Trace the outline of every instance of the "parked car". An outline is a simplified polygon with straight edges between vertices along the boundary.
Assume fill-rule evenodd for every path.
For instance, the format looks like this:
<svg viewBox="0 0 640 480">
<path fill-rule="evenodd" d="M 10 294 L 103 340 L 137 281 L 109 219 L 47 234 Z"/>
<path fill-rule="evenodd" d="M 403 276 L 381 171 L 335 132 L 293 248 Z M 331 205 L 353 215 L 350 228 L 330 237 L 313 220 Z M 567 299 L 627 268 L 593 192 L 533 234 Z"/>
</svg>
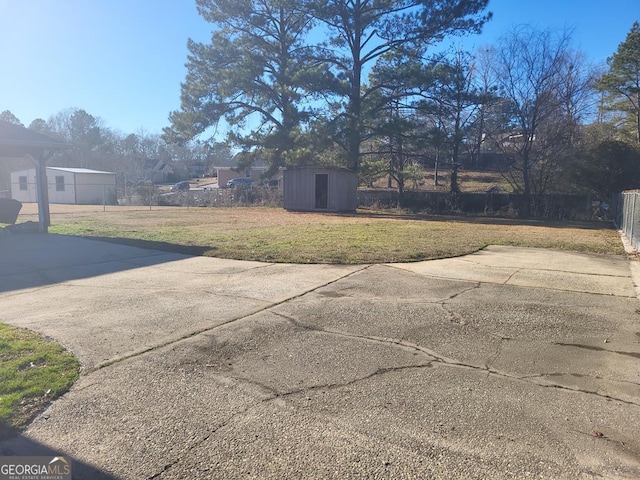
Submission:
<svg viewBox="0 0 640 480">
<path fill-rule="evenodd" d="M 175 184 L 169 189 L 172 191 L 188 190 L 190 189 L 190 185 L 188 181 L 183 181 Z"/>
<path fill-rule="evenodd" d="M 279 180 L 277 179 L 265 179 L 262 181 L 262 185 L 266 187 L 278 187 L 279 185 Z"/>
<path fill-rule="evenodd" d="M 229 180 L 227 183 L 227 187 L 246 186 L 251 186 L 252 184 L 252 180 L 247 178 L 236 178 Z"/>
</svg>

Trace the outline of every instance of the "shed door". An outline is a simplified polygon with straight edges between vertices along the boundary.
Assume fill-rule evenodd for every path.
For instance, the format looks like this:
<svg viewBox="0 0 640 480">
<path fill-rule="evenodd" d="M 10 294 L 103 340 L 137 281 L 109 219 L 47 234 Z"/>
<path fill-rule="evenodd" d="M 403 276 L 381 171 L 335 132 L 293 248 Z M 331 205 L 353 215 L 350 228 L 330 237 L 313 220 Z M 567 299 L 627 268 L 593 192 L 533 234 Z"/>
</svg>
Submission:
<svg viewBox="0 0 640 480">
<path fill-rule="evenodd" d="M 315 174 L 315 209 L 328 209 L 328 174 Z"/>
</svg>

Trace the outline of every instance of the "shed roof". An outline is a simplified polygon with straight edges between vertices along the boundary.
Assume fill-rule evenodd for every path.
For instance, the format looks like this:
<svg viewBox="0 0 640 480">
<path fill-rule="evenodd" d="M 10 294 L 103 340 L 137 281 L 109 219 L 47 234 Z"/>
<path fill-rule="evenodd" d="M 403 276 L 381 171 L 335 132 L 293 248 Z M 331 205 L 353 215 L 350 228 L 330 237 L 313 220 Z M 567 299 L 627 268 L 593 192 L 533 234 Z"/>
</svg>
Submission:
<svg viewBox="0 0 640 480">
<path fill-rule="evenodd" d="M 84 168 L 64 167 L 49 167 L 48 165 L 47 169 L 68 172 L 72 173 L 95 174 L 106 174 L 115 175 L 115 173 L 113 172 L 102 171 Z"/>
<path fill-rule="evenodd" d="M 285 170 L 290 171 L 312 171 L 316 170 L 331 171 L 338 171 L 351 173 L 356 174 L 357 173 L 353 170 L 343 166 L 321 165 L 295 165 L 291 166 L 287 166 Z"/>
<path fill-rule="evenodd" d="M 254 170 L 264 171 L 267 170 L 267 166 L 257 166 L 253 165 L 255 166 L 248 167 L 245 169 L 237 169 L 237 167 L 221 166 L 214 166 L 210 167 L 213 169 L 220 170 L 233 170 L 237 171 Z"/>
</svg>

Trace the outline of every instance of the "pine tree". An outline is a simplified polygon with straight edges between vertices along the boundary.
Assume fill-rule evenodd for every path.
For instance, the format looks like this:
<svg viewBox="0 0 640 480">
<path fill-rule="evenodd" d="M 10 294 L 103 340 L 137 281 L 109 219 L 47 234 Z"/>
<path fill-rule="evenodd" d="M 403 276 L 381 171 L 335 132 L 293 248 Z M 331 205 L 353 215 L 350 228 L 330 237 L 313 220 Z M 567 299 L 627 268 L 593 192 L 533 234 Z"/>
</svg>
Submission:
<svg viewBox="0 0 640 480">
<path fill-rule="evenodd" d="M 259 150 L 262 159 L 269 160 L 272 171 L 285 164 L 288 157 L 297 146 L 296 140 L 305 116 L 301 108 L 306 92 L 304 84 L 312 64 L 306 57 L 303 42 L 311 26 L 310 17 L 295 0 L 197 0 L 198 11 L 213 27 L 211 42 L 207 44 L 189 41 L 188 75 L 182 85 L 181 109 L 170 114 L 171 127 L 164 130 L 164 138 L 172 142 L 189 140 L 212 128 L 215 132 L 220 124 L 227 127 L 229 144 L 248 152 Z"/>
<path fill-rule="evenodd" d="M 604 93 L 603 110 L 618 112 L 624 114 L 620 121 L 620 125 L 623 131 L 631 131 L 635 142 L 640 145 L 640 25 L 637 20 L 633 25 L 624 42 L 620 43 L 616 52 L 607 61 L 609 69 L 597 82 L 598 89 Z"/>
</svg>

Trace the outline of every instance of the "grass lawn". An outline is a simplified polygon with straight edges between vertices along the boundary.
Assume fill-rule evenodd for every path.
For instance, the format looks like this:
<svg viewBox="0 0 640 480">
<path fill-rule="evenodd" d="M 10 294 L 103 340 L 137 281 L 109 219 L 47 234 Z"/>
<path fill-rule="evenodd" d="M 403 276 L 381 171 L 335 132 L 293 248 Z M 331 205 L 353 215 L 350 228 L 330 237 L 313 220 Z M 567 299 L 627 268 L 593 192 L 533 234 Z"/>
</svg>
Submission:
<svg viewBox="0 0 640 480">
<path fill-rule="evenodd" d="M 215 257 L 272 262 L 352 264 L 391 262 L 406 262 L 458 256 L 474 252 L 489 245 L 505 245 L 559 249 L 581 252 L 623 254 L 624 250 L 619 235 L 610 224 L 526 221 L 510 219 L 420 216 L 393 212 L 359 211 L 355 214 L 294 213 L 278 208 L 255 207 L 235 208 L 129 207 L 119 206 L 90 206 L 51 205 L 52 233 L 101 238 L 146 247 Z M 38 221 L 35 206 L 26 203 L 17 221 Z"/>
<path fill-rule="evenodd" d="M 5 438 L 22 429 L 50 402 L 66 392 L 78 377 L 80 365 L 76 358 L 55 342 L 29 331 L 5 325 L 0 323 L 0 440 Z"/>
</svg>

